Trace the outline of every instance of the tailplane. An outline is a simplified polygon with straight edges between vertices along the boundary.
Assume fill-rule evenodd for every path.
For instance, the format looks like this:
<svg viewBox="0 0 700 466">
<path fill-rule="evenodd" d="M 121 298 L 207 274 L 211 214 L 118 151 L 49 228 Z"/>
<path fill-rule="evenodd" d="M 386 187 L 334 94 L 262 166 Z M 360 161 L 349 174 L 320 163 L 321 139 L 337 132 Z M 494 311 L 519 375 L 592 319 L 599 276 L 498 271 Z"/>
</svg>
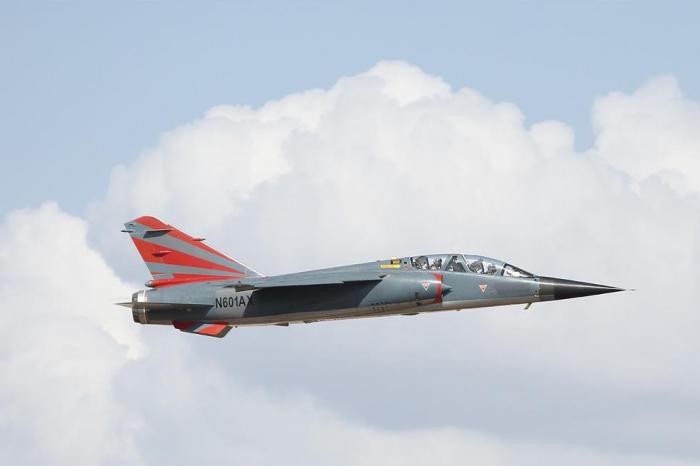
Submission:
<svg viewBox="0 0 700 466">
<path fill-rule="evenodd" d="M 261 276 L 260 274 L 234 259 L 204 244 L 204 239 L 191 236 L 153 217 L 143 216 L 126 223 L 123 231 L 129 234 L 154 279 L 147 284 L 154 287 L 205 281 L 236 279 Z"/>
</svg>

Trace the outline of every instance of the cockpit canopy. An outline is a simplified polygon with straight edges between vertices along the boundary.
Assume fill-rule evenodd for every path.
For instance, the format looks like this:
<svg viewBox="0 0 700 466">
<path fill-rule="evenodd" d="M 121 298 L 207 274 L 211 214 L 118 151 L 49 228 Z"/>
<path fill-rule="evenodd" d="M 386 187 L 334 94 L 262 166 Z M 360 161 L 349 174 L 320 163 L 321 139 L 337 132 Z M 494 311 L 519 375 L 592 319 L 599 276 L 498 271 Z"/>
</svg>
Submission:
<svg viewBox="0 0 700 466">
<path fill-rule="evenodd" d="M 502 261 L 482 256 L 457 254 L 437 254 L 435 255 L 429 255 L 415 256 L 410 258 L 410 264 L 414 269 L 433 270 L 439 270 L 453 272 L 471 273 L 495 276 L 516 277 L 530 278 L 534 275 Z"/>
</svg>

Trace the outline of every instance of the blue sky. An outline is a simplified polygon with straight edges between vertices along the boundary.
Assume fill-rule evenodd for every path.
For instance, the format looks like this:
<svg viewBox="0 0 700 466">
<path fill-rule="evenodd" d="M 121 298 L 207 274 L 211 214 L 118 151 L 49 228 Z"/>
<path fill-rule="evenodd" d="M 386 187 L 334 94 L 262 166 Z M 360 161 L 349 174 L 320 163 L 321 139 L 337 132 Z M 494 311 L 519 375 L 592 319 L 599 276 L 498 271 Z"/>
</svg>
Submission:
<svg viewBox="0 0 700 466">
<path fill-rule="evenodd" d="M 650 76 L 670 72 L 678 78 L 685 94 L 692 98 L 700 94 L 699 43 L 696 30 L 700 7 L 694 2 L 429 2 L 204 2 L 5 2 L 0 17 L 0 102 L 2 175 L 0 181 L 0 212 L 56 198 L 69 211 L 80 214 L 106 183 L 112 165 L 135 158 L 143 149 L 154 145 L 162 132 L 200 116 L 207 108 L 221 103 L 258 105 L 291 92 L 332 85 L 338 77 L 363 71 L 382 59 L 403 59 L 444 78 L 453 88 L 472 87 L 494 100 L 516 102 L 530 123 L 553 118 L 574 126 L 578 148 L 588 148 L 592 141 L 589 113 L 593 99 L 612 90 L 631 91 Z"/>
</svg>

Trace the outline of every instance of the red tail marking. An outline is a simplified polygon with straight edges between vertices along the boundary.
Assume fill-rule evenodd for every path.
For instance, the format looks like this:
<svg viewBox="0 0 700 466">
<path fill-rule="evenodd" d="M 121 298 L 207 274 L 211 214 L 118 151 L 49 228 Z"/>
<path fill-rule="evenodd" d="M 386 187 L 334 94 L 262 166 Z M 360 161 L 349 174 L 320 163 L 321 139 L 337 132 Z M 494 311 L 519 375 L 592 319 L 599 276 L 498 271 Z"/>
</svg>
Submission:
<svg viewBox="0 0 700 466">
<path fill-rule="evenodd" d="M 217 335 L 227 327 L 227 325 L 219 324 L 211 324 L 201 330 L 196 331 L 196 333 L 199 333 L 209 335 Z"/>
<path fill-rule="evenodd" d="M 165 251 L 155 244 L 135 237 L 131 237 L 134 243 L 145 262 L 156 262 L 169 265 L 194 267 L 206 269 L 217 270 L 241 274 L 241 271 L 205 260 L 179 251 Z"/>
<path fill-rule="evenodd" d="M 143 216 L 136 219 L 135 221 L 149 228 L 156 229 L 163 229 L 168 228 L 173 230 L 168 234 L 191 245 L 219 256 L 228 260 L 233 260 L 233 259 L 200 242 L 204 239 L 196 238 L 196 239 L 188 235 L 174 227 L 163 222 L 153 217 L 147 216 Z"/>
<path fill-rule="evenodd" d="M 173 321 L 172 323 L 175 328 L 182 331 L 191 331 L 189 330 L 197 325 L 203 324 L 201 328 L 192 332 L 205 335 L 216 336 L 228 327 L 228 325 L 224 323 L 208 323 L 193 321 Z"/>
<path fill-rule="evenodd" d="M 238 279 L 244 276 L 240 274 L 238 275 L 227 276 L 211 275 L 185 274 L 174 274 L 174 278 L 152 280 L 147 283 L 149 287 L 153 287 L 153 288 L 177 285 L 189 283 L 234 279 Z"/>
<path fill-rule="evenodd" d="M 172 321 L 173 325 L 176 329 L 181 330 L 185 330 L 190 328 L 197 324 L 199 322 L 193 321 Z"/>
</svg>

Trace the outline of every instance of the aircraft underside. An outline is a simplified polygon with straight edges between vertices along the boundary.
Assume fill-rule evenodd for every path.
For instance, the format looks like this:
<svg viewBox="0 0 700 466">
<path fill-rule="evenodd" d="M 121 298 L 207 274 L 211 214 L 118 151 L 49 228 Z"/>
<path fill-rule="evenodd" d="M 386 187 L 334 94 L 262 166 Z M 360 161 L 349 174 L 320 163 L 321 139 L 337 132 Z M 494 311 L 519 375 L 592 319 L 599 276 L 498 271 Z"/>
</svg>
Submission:
<svg viewBox="0 0 700 466">
<path fill-rule="evenodd" d="M 414 302 L 355 308 L 321 310 L 283 314 L 277 314 L 210 319 L 195 314 L 190 310 L 152 310 L 146 314 L 134 308 L 134 321 L 145 324 L 171 325 L 175 322 L 186 321 L 193 321 L 225 324 L 235 327 L 243 326 L 280 325 L 326 321 L 401 315 L 411 316 L 423 313 L 446 311 L 452 311 L 504 305 L 529 304 L 539 299 L 533 298 L 512 298 L 510 299 L 489 299 L 454 301 L 437 303 L 427 302 L 418 303 Z"/>
</svg>

